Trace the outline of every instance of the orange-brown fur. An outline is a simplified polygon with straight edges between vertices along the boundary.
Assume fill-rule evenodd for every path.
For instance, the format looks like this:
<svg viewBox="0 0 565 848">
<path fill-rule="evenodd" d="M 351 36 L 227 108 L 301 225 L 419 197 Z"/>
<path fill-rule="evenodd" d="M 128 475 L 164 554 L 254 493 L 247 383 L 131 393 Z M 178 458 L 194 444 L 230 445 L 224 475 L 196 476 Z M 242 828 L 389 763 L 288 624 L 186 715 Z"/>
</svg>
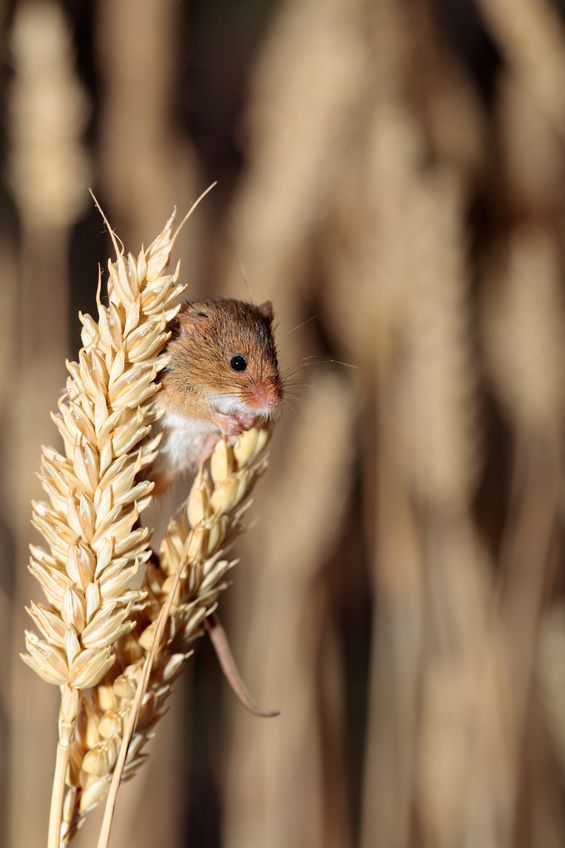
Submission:
<svg viewBox="0 0 565 848">
<path fill-rule="evenodd" d="M 268 384 L 279 401 L 282 397 L 282 382 L 279 374 L 276 348 L 272 333 L 272 316 L 269 303 L 261 307 L 231 299 L 218 299 L 186 303 L 177 317 L 167 351 L 170 355 L 170 364 L 163 377 L 161 401 L 167 408 L 181 415 L 210 421 L 211 413 L 205 398 L 206 393 L 236 394 L 244 401 L 250 398 L 250 387 L 259 382 Z M 232 371 L 229 364 L 231 357 L 240 354 L 248 360 L 248 369 L 240 373 Z M 198 313 L 204 313 L 209 317 L 205 318 Z"/>
<path fill-rule="evenodd" d="M 259 418 L 277 415 L 283 393 L 272 329 L 272 308 L 270 302 L 259 306 L 230 299 L 192 301 L 183 306 L 172 327 L 173 333 L 167 347 L 169 363 L 163 375 L 158 402 L 166 414 L 162 418 L 163 437 L 160 456 L 152 472 L 157 492 L 163 492 L 183 468 L 194 468 L 211 450 L 222 432 L 233 438 L 256 423 Z M 240 372 L 232 370 L 230 362 L 235 355 L 245 357 L 247 368 Z"/>
</svg>

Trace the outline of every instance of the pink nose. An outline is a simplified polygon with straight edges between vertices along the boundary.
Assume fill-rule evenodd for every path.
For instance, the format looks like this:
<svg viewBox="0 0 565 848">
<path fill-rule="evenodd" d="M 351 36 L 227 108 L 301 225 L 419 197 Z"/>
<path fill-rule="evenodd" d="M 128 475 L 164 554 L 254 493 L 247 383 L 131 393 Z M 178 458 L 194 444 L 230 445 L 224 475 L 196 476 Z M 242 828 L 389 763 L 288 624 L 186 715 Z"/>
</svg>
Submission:
<svg viewBox="0 0 565 848">
<path fill-rule="evenodd" d="M 253 404 L 258 407 L 263 407 L 271 411 L 275 409 L 279 404 L 280 399 L 275 389 L 270 386 L 268 387 L 262 386 L 254 388 L 251 394 L 251 400 Z"/>
</svg>

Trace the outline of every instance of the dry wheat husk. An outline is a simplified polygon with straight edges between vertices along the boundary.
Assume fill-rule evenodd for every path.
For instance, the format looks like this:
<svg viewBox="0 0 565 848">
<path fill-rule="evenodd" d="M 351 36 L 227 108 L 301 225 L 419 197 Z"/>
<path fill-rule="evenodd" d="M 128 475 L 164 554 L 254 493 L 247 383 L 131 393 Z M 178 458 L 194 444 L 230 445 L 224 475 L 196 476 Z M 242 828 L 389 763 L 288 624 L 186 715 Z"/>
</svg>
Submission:
<svg viewBox="0 0 565 848">
<path fill-rule="evenodd" d="M 91 692 L 91 697 L 72 747 L 68 794 L 66 800 L 61 845 L 68 845 L 86 814 L 107 795 L 123 734 L 146 658 L 151 649 L 158 617 L 170 594 L 174 593 L 163 641 L 158 650 L 129 749 L 123 775 L 124 779 L 132 777 L 148 757 L 143 748 L 154 734 L 154 727 L 166 710 L 173 683 L 190 655 L 192 644 L 202 633 L 203 622 L 215 608 L 218 596 L 227 585 L 225 576 L 234 564 L 225 555 L 225 549 L 243 528 L 242 517 L 248 505 L 248 498 L 257 478 L 265 469 L 267 460 L 265 450 L 269 435 L 266 429 L 245 432 L 234 447 L 221 440 L 209 461 L 200 469 L 186 501 L 177 518 L 171 520 L 160 547 L 160 555 L 148 566 L 142 588 L 148 595 L 148 604 L 137 614 L 135 631 L 123 637 L 117 647 L 118 661 L 104 681 Z"/>
</svg>

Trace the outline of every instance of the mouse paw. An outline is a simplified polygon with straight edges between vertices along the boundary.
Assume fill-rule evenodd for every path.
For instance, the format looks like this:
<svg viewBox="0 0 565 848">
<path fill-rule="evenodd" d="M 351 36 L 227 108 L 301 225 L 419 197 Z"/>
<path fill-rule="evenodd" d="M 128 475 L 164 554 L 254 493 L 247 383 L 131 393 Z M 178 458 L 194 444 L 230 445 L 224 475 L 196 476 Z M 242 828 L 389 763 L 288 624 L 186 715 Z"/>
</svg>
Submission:
<svg viewBox="0 0 565 848">
<path fill-rule="evenodd" d="M 241 432 L 246 431 L 252 428 L 257 422 L 257 416 L 252 413 L 237 413 L 236 416 L 237 420 L 241 427 Z"/>
<path fill-rule="evenodd" d="M 247 429 L 241 421 L 232 416 L 217 413 L 214 417 L 214 423 L 218 426 L 222 433 L 230 438 L 230 440 L 240 435 Z"/>
</svg>

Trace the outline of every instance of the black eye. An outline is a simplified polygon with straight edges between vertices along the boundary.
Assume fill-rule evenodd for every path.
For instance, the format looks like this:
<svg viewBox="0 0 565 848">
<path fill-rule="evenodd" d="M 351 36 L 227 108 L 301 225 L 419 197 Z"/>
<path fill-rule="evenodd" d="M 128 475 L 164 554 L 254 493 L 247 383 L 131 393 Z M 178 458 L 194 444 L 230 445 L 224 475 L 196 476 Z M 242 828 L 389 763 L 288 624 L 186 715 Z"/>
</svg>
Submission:
<svg viewBox="0 0 565 848">
<path fill-rule="evenodd" d="M 247 361 L 242 355 L 236 355 L 231 358 L 230 363 L 231 368 L 235 371 L 240 372 L 245 371 L 247 367 Z"/>
</svg>

